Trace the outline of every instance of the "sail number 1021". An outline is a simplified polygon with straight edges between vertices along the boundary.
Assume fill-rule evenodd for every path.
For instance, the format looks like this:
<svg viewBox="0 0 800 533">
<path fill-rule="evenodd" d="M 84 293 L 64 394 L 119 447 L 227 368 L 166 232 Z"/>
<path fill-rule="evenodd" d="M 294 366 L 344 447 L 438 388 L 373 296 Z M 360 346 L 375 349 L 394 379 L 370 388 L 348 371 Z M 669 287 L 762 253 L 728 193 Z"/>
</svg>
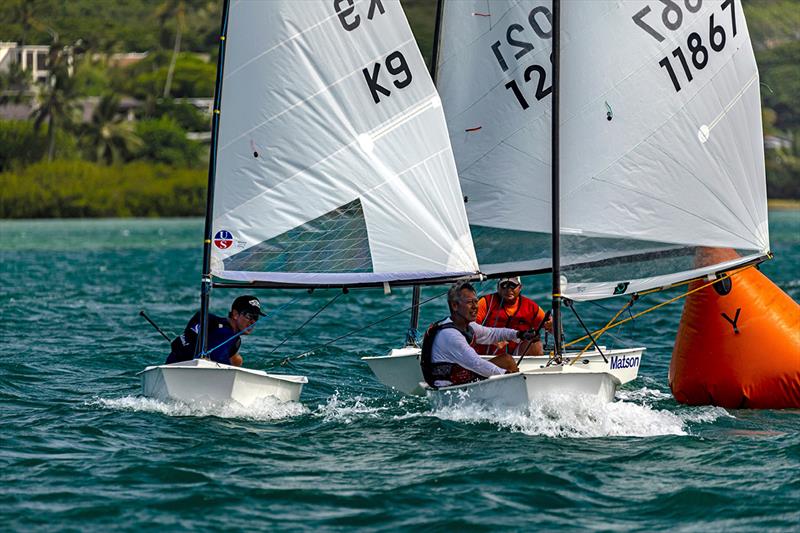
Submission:
<svg viewBox="0 0 800 533">
<path fill-rule="evenodd" d="M 709 25 L 707 41 L 697 32 L 693 32 L 688 35 L 685 47 L 681 44 L 671 52 L 671 56 L 679 63 L 687 83 L 692 82 L 693 78 L 693 71 L 703 70 L 707 66 L 711 51 L 719 52 L 724 49 L 728 40 L 728 35 L 724 26 L 715 22 L 715 13 L 710 13 L 709 18 Z M 672 31 L 679 29 L 683 22 L 684 14 L 679 3 L 672 0 L 659 0 L 663 5 L 661 20 L 666 29 Z M 646 18 L 651 11 L 650 6 L 645 6 L 631 18 L 634 23 L 659 42 L 664 41 L 664 36 Z M 682 89 L 681 81 L 669 55 L 659 61 L 659 65 L 666 71 L 677 93 Z M 726 0 L 721 3 L 721 11 L 730 10 L 730 24 L 731 38 L 737 34 L 735 0 Z M 698 12 L 702 6 L 703 0 L 683 0 L 684 7 L 690 14 Z"/>
</svg>

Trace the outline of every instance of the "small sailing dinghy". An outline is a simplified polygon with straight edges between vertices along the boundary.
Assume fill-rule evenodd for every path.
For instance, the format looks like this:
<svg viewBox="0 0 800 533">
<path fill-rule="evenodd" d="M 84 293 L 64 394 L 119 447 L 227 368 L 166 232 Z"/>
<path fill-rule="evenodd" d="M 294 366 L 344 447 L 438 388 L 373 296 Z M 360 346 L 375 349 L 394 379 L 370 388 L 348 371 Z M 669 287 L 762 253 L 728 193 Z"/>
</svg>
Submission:
<svg viewBox="0 0 800 533">
<path fill-rule="evenodd" d="M 362 357 L 379 380 L 386 385 L 408 395 L 425 395 L 424 382 L 420 364 L 421 350 L 415 346 L 409 346 L 391 350 L 388 355 Z M 564 356 L 570 366 L 596 372 L 604 372 L 615 378 L 620 386 L 637 378 L 644 347 L 609 350 L 600 345 L 601 352 L 595 349 L 581 353 L 566 351 Z M 526 356 L 521 360 L 519 367 L 521 372 L 531 372 L 553 365 L 553 360 L 548 354 L 538 356 Z M 492 356 L 481 356 L 489 360 Z"/>
<path fill-rule="evenodd" d="M 555 332 L 563 325 L 562 302 L 576 313 L 579 302 L 612 298 L 628 298 L 628 307 L 641 295 L 704 279 L 712 281 L 728 272 L 757 264 L 770 256 L 758 73 L 740 1 L 667 3 L 634 0 L 485 2 L 480 0 L 439 0 L 434 60 L 436 85 L 441 95 L 481 272 L 493 278 L 551 272 Z M 504 389 L 520 391 L 530 371 L 517 378 L 494 378 L 456 388 L 458 395 L 508 403 Z M 708 248 L 734 249 L 739 257 L 724 261 L 709 261 Z M 614 379 L 595 377 L 597 398 L 609 399 L 604 386 Z M 566 387 L 568 373 L 538 372 L 542 379 L 558 374 Z M 441 389 L 427 391 L 438 403 L 448 393 Z M 589 340 L 614 325 L 615 317 L 604 327 L 588 333 Z M 557 334 L 555 352 L 563 355 L 563 340 Z"/>
<path fill-rule="evenodd" d="M 350 2 L 279 0 L 244 0 L 224 3 L 212 140 L 201 291 L 201 312 L 205 329 L 211 287 L 256 289 L 381 287 L 479 277 L 478 269 L 441 103 L 398 1 Z M 159 397 L 205 397 L 245 399 L 273 390 L 276 397 L 296 399 L 306 378 L 239 369 L 204 361 L 205 335 L 199 357 L 188 364 L 162 365 L 146 369 L 142 375 L 144 394 Z"/>
<path fill-rule="evenodd" d="M 304 376 L 296 376 L 276 374 L 268 374 L 263 371 L 226 365 L 204 359 L 195 359 L 190 361 L 179 362 L 166 365 L 148 366 L 142 373 L 142 391 L 144 396 L 164 401 L 175 400 L 187 403 L 221 403 L 234 401 L 244 406 L 249 406 L 263 399 L 272 398 L 284 401 L 299 401 L 304 384 L 309 380 Z"/>
</svg>

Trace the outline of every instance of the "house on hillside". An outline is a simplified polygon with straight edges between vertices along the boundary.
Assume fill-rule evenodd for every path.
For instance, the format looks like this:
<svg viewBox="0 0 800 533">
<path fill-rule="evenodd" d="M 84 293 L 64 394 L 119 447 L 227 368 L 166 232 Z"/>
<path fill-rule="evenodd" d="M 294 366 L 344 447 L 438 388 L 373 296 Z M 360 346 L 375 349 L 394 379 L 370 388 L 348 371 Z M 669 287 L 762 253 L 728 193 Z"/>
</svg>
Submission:
<svg viewBox="0 0 800 533">
<path fill-rule="evenodd" d="M 45 82 L 49 73 L 48 66 L 48 59 L 50 47 L 46 45 L 19 45 L 15 42 L 0 42 L 0 72 L 4 73 L 8 71 L 12 65 L 17 64 L 21 65 L 22 70 L 31 72 L 32 79 L 37 82 Z"/>
<path fill-rule="evenodd" d="M 31 73 L 31 77 L 34 82 L 43 83 L 47 80 L 49 73 L 49 66 L 50 46 L 46 45 L 20 45 L 15 42 L 0 42 L 0 73 L 8 72 L 11 66 L 16 64 L 20 65 L 22 70 Z M 73 61 L 71 52 L 67 50 L 68 55 L 67 59 L 68 73 L 71 77 L 73 73 Z"/>
</svg>

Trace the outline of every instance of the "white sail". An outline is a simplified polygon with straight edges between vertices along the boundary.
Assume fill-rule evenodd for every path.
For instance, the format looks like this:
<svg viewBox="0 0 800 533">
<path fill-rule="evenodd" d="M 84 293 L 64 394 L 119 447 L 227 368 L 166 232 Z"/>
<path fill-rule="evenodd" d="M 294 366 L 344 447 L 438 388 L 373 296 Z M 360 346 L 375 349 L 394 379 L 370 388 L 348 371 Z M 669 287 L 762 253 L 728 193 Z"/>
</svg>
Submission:
<svg viewBox="0 0 800 533">
<path fill-rule="evenodd" d="M 565 275 L 561 293 L 572 299 L 602 298 L 656 287 L 727 268 L 769 252 L 758 73 L 739 0 L 689 0 L 685 2 L 607 1 L 582 2 L 563 0 L 562 9 L 560 163 L 561 262 Z M 445 3 L 438 79 L 472 224 L 543 234 L 550 232 L 550 71 L 549 2 L 450 2 Z M 706 247 L 737 249 L 743 259 L 718 265 L 699 262 Z M 470 97 L 455 95 L 470 75 L 476 82 Z M 485 270 L 480 238 L 476 237 L 479 258 Z"/>
<path fill-rule="evenodd" d="M 551 32 L 549 3 L 511 0 L 451 0 L 443 3 L 440 18 L 440 36 L 436 81 L 442 98 L 463 191 L 468 200 L 467 211 L 481 268 L 486 273 L 547 269 L 551 266 L 550 135 L 550 98 L 547 94 L 537 100 L 534 94 L 523 111 L 514 95 L 513 83 L 527 91 L 523 80 L 527 67 L 541 65 L 550 72 Z M 509 44 L 509 40 L 524 43 L 521 47 Z"/>
<path fill-rule="evenodd" d="M 225 280 L 312 285 L 336 284 L 349 285 L 470 275 L 478 269 L 440 101 L 398 0 L 329 2 L 285 0 L 255 1 L 231 1 L 224 60 L 213 211 L 212 275 Z"/>
</svg>

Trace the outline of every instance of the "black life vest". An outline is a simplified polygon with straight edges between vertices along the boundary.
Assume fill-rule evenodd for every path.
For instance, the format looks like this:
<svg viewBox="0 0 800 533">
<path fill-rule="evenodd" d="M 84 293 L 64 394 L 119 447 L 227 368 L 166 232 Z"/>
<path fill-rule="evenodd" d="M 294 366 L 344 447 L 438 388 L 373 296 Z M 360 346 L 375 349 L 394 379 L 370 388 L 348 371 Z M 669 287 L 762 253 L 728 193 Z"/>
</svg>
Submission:
<svg viewBox="0 0 800 533">
<path fill-rule="evenodd" d="M 230 364 L 230 357 L 239 351 L 241 344 L 241 337 L 237 337 L 226 346 L 219 346 L 234 335 L 226 318 L 209 313 L 208 320 L 208 349 L 219 348 L 210 354 L 210 359 L 225 364 Z M 196 354 L 198 339 L 200 313 L 198 312 L 193 315 L 182 334 L 171 341 L 171 352 L 168 357 L 165 364 L 193 360 Z"/>
<path fill-rule="evenodd" d="M 485 378 L 455 363 L 432 363 L 432 350 L 434 339 L 441 330 L 450 328 L 456 329 L 464 336 L 468 343 L 472 346 L 474 334 L 468 325 L 468 333 L 458 329 L 455 324 L 451 322 L 443 323 L 446 318 L 430 325 L 425 333 L 422 346 L 420 362 L 424 379 L 430 387 L 435 388 L 435 381 L 449 381 L 455 385 L 480 380 Z"/>
</svg>

